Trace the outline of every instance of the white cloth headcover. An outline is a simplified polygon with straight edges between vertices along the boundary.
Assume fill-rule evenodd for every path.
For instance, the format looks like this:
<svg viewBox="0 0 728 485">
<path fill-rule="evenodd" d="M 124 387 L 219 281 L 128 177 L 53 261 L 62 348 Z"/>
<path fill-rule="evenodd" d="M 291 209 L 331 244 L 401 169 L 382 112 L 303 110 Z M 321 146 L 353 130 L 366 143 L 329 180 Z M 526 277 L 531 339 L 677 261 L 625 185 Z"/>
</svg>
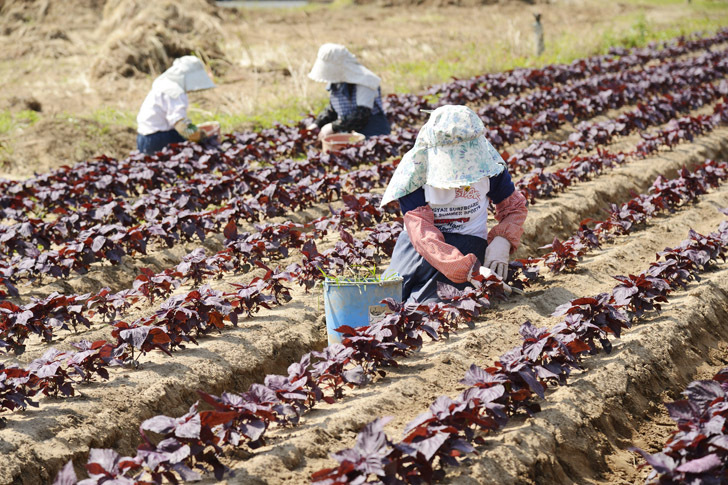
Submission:
<svg viewBox="0 0 728 485">
<path fill-rule="evenodd" d="M 174 60 L 173 65 L 157 78 L 153 83 L 160 89 L 171 97 L 176 98 L 184 92 L 196 91 L 214 88 L 215 85 L 208 75 L 204 65 L 200 59 L 194 56 L 184 56 Z"/>
<path fill-rule="evenodd" d="M 318 52 L 317 58 L 308 76 L 313 80 L 318 82 L 335 83 L 345 83 L 362 85 L 376 91 L 380 87 L 381 79 L 368 69 L 359 63 L 355 56 L 343 45 L 330 43 L 326 43 L 321 46 Z"/>
</svg>

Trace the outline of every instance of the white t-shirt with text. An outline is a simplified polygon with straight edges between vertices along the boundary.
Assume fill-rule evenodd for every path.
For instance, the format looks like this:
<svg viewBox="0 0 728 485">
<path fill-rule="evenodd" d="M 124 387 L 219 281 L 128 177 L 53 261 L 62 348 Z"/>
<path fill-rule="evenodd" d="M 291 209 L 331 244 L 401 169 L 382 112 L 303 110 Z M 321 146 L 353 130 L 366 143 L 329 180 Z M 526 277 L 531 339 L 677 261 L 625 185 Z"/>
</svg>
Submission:
<svg viewBox="0 0 728 485">
<path fill-rule="evenodd" d="M 486 177 L 468 187 L 462 187 L 455 189 L 441 189 L 424 185 L 425 198 L 434 213 L 434 224 L 442 233 L 456 233 L 477 236 L 485 239 L 487 237 L 488 201 L 487 194 L 490 188 L 490 179 Z"/>
</svg>

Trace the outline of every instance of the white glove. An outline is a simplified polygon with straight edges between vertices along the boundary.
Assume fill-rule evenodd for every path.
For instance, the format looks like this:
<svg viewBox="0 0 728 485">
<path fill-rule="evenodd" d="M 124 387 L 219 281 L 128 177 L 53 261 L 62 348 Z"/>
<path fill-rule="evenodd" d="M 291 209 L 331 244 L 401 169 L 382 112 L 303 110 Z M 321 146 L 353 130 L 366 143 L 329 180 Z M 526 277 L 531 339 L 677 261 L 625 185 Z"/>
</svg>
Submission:
<svg viewBox="0 0 728 485">
<path fill-rule="evenodd" d="M 500 236 L 496 236 L 487 247 L 485 253 L 484 266 L 488 268 L 502 279 L 505 280 L 508 275 L 508 267 L 511 244 L 508 240 Z"/>
<path fill-rule="evenodd" d="M 318 125 L 314 122 L 313 122 L 306 126 L 306 128 L 307 130 L 312 131 L 318 129 Z"/>
<path fill-rule="evenodd" d="M 510 287 L 510 286 L 503 282 L 502 284 L 504 292 L 506 296 L 510 296 L 514 292 L 518 294 L 525 294 L 520 289 Z M 478 273 L 487 279 L 494 274 L 490 269 L 484 266 L 480 266 Z M 473 284 L 472 278 L 469 278 L 469 283 Z"/>
<path fill-rule="evenodd" d="M 328 123 L 322 127 L 321 128 L 318 137 L 321 140 L 325 138 L 327 136 L 334 133 L 332 123 Z"/>
</svg>

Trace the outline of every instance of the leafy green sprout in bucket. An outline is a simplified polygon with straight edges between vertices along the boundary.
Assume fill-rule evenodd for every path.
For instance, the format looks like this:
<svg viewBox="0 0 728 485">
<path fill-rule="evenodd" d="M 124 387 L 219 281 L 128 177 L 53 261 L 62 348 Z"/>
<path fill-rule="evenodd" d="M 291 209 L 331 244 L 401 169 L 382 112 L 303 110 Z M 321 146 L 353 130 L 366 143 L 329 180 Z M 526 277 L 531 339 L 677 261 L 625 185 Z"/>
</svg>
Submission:
<svg viewBox="0 0 728 485">
<path fill-rule="evenodd" d="M 331 283 L 339 286 L 343 284 L 374 283 L 381 283 L 391 281 L 396 281 L 401 277 L 396 273 L 387 273 L 377 274 L 377 270 L 376 265 L 369 267 L 361 265 L 346 266 L 352 276 L 339 275 L 341 276 L 334 276 L 326 273 L 323 269 L 319 269 L 327 283 Z"/>
<path fill-rule="evenodd" d="M 324 282 L 335 286 L 350 285 L 356 285 L 361 295 L 363 285 L 375 283 L 380 284 L 392 281 L 398 281 L 402 277 L 397 273 L 383 273 L 378 275 L 376 265 L 369 267 L 362 265 L 347 266 L 346 268 L 353 274 L 349 277 L 343 276 L 334 276 L 327 273 L 321 268 L 318 269 L 324 277 Z M 317 305 L 320 312 L 323 294 L 319 294 Z"/>
</svg>

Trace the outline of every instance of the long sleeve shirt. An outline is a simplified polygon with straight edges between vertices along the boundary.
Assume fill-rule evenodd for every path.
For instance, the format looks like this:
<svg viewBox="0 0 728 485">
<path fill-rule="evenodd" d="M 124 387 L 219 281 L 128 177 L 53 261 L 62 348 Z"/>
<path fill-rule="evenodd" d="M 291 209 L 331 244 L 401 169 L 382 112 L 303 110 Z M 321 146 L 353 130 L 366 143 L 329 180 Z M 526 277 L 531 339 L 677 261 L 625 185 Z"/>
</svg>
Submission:
<svg viewBox="0 0 728 485">
<path fill-rule="evenodd" d="M 446 243 L 442 232 L 452 232 L 475 235 L 491 241 L 498 236 L 504 237 L 511 245 L 511 253 L 518 248 L 527 214 L 527 201 L 520 192 L 516 191 L 508 171 L 504 170 L 501 174 L 478 182 L 471 187 L 455 188 L 450 195 L 454 199 L 443 204 L 436 204 L 428 200 L 428 191 L 431 199 L 436 199 L 437 189 L 422 187 L 398 200 L 404 216 L 405 227 L 416 251 L 435 268 L 455 283 L 467 281 L 469 275 L 479 264 L 477 257 L 473 254 L 464 255 L 456 248 Z M 489 231 L 487 227 L 487 208 L 490 199 L 495 204 L 497 225 Z"/>
</svg>

